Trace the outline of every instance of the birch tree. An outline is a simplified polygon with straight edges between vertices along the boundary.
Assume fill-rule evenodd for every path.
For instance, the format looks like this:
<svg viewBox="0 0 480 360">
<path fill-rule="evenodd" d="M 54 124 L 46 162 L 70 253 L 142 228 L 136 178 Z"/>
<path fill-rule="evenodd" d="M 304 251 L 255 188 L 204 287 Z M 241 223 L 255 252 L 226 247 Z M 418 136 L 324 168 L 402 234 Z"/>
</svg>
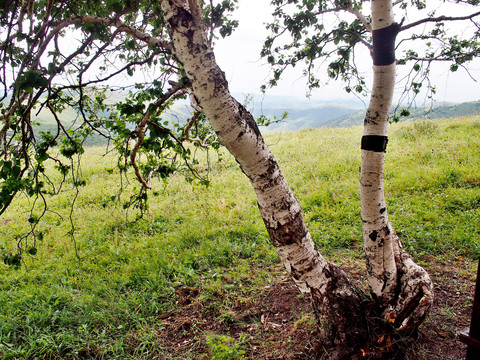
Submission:
<svg viewBox="0 0 480 360">
<path fill-rule="evenodd" d="M 124 174 L 130 166 L 141 187 L 139 195 L 129 202 L 144 206 L 154 176 L 164 179 L 174 172 L 183 171 L 187 177 L 203 178 L 194 170 L 195 159 L 187 143 L 200 147 L 224 145 L 233 155 L 250 181 L 257 196 L 259 210 L 271 239 L 286 269 L 302 291 L 311 297 L 329 359 L 350 359 L 381 356 L 370 347 L 379 331 L 390 326 L 401 332 L 410 333 L 419 326 L 431 304 L 431 284 L 427 276 L 402 249 L 386 217 L 381 179 L 383 162 L 385 137 L 391 86 L 394 68 L 392 62 L 376 64 L 377 98 L 383 111 L 372 109 L 363 143 L 363 198 L 375 199 L 380 205 L 370 204 L 362 209 L 366 234 L 372 242 L 367 248 L 370 281 L 375 300 L 353 286 L 342 269 L 327 260 L 317 251 L 303 219 L 302 210 L 263 139 L 252 115 L 230 95 L 225 75 L 216 63 L 213 48 L 215 37 L 228 35 L 237 24 L 225 15 L 235 7 L 232 1 L 206 2 L 191 0 L 77 2 L 71 1 L 58 4 L 51 1 L 10 1 L 0 15 L 2 30 L 1 36 L 3 100 L 0 129 L 0 186 L 1 214 L 21 191 L 46 207 L 46 196 L 60 190 L 45 174 L 45 165 L 51 162 L 64 177 L 71 173 L 73 184 L 81 185 L 82 179 L 76 175 L 74 159 L 83 152 L 83 140 L 95 132 L 115 143 L 120 156 L 119 166 Z M 158 69 L 157 77 L 143 83 L 136 82 L 128 98 L 115 105 L 107 104 L 107 89 L 100 86 L 125 73 L 130 76 L 144 67 Z M 41 212 L 31 216 L 31 230 L 18 241 L 18 254 L 5 254 L 4 261 L 16 266 L 26 254 L 35 252 L 35 239 L 45 236 L 36 228 L 42 216 Z M 371 11 L 379 16 L 371 27 L 381 36 L 395 27 L 389 1 L 373 1 Z M 171 123 L 162 117 L 173 102 L 186 97 L 190 98 L 194 112 L 185 123 Z M 55 128 L 38 133 L 32 120 L 34 112 L 47 109 L 55 120 Z M 63 123 L 61 113 L 70 107 L 80 115 L 76 125 Z M 76 29 L 75 46 L 65 46 L 68 29 Z M 63 158 L 55 155 L 54 146 L 58 146 Z M 392 42 L 379 37 L 391 47 Z"/>
<path fill-rule="evenodd" d="M 399 239 L 388 220 L 383 187 L 383 170 L 386 146 L 388 141 L 387 128 L 395 81 L 395 40 L 399 25 L 394 21 L 392 1 L 372 1 L 372 17 L 373 49 L 372 53 L 374 74 L 371 98 L 364 124 L 364 133 L 362 139 L 362 159 L 360 185 L 361 189 L 361 212 L 364 236 L 368 281 L 372 292 L 384 309 L 383 316 L 386 321 L 392 321 L 400 329 L 415 329 L 426 315 L 433 301 L 433 285 L 425 270 L 413 262 L 411 257 L 403 250 Z M 412 316 L 402 320 L 402 312 L 413 304 Z"/>
</svg>

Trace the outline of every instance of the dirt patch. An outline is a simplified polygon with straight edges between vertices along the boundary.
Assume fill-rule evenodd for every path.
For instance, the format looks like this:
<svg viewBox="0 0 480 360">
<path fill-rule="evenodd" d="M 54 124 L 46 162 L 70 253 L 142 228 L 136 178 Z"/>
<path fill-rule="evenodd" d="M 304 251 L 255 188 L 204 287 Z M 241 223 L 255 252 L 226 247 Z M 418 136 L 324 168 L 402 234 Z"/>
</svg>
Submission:
<svg viewBox="0 0 480 360">
<path fill-rule="evenodd" d="M 175 311 L 160 317 L 161 326 L 157 329 L 161 350 L 154 358 L 169 359 L 212 359 L 214 350 L 218 359 L 234 359 L 243 357 L 247 359 L 305 359 L 318 359 L 322 353 L 314 318 L 309 300 L 300 294 L 294 284 L 282 270 L 278 269 L 271 274 L 276 280 L 273 285 L 264 287 L 249 296 L 235 297 L 219 293 L 203 294 L 201 289 L 177 289 L 178 305 Z M 476 270 L 476 264 L 466 260 L 439 262 L 432 258 L 424 259 L 424 265 L 431 275 L 435 283 L 435 300 L 431 314 L 420 329 L 418 337 L 409 343 L 406 360 L 459 360 L 465 357 L 466 346 L 458 341 L 457 333 L 469 325 Z M 354 281 L 363 281 L 363 268 L 350 263 L 346 267 Z M 212 334 L 223 336 L 221 342 L 217 347 L 207 344 Z M 208 299 L 211 299 L 214 306 L 210 306 Z M 219 309 L 218 303 L 226 304 Z"/>
<path fill-rule="evenodd" d="M 421 328 L 419 338 L 409 355 L 408 359 L 429 360 L 453 360 L 464 359 L 466 354 L 466 346 L 458 340 L 458 333 L 469 326 L 473 299 L 477 263 L 462 260 L 442 262 L 436 262 L 432 257 L 425 266 L 435 284 L 435 298 L 433 308 L 430 315 Z"/>
</svg>

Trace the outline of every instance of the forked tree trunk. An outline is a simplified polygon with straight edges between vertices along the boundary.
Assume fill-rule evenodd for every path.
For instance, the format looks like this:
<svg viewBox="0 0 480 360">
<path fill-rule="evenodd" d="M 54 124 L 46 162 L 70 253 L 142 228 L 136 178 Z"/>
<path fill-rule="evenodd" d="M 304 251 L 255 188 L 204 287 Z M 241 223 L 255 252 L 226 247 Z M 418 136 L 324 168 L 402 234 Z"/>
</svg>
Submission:
<svg viewBox="0 0 480 360">
<path fill-rule="evenodd" d="M 356 359 L 367 353 L 370 319 L 364 295 L 353 287 L 342 270 L 334 264 L 327 261 L 318 253 L 304 222 L 301 207 L 288 186 L 273 156 L 267 147 L 251 114 L 231 96 L 225 76 L 216 63 L 213 51 L 209 44 L 205 23 L 197 0 L 161 0 L 161 5 L 173 45 L 173 54 L 183 67 L 192 84 L 195 101 L 203 110 L 220 140 L 232 154 L 251 183 L 257 196 L 259 209 L 273 244 L 276 248 L 284 265 L 298 285 L 300 290 L 311 295 L 318 321 L 326 344 L 334 349 L 327 355 L 327 359 Z M 377 93 L 372 98 L 372 104 L 367 121 L 363 152 L 362 199 L 366 205 L 362 209 L 366 235 L 372 243 L 366 244 L 372 290 L 377 296 L 386 316 L 392 316 L 396 319 L 402 318 L 405 303 L 419 305 L 410 300 L 409 285 L 415 300 L 422 293 L 419 303 L 426 304 L 431 297 L 423 269 L 419 270 L 402 250 L 388 223 L 384 203 L 382 181 L 384 150 L 369 149 L 379 138 L 386 139 L 386 125 L 391 99 L 386 103 Z M 376 66 L 376 85 L 380 91 L 394 83 L 384 83 L 381 79 L 386 78 L 393 81 L 394 65 Z M 408 329 L 409 317 L 398 326 Z M 411 276 L 413 267 L 418 275 Z M 374 260 L 380 254 L 380 261 Z M 415 280 L 405 282 L 406 278 Z M 374 107 L 377 98 L 379 103 Z"/>
<path fill-rule="evenodd" d="M 276 248 L 284 265 L 303 292 L 310 293 L 326 339 L 339 350 L 336 356 L 333 352 L 329 358 L 356 359 L 367 342 L 367 328 L 366 315 L 362 308 L 363 298 L 347 279 L 345 272 L 336 265 L 325 260 L 318 252 L 305 225 L 300 205 L 292 193 L 275 160 L 265 143 L 251 114 L 231 96 L 225 76 L 216 63 L 214 54 L 208 42 L 205 24 L 197 0 L 162 0 L 161 4 L 173 44 L 173 52 L 178 62 L 182 64 L 191 83 L 196 102 L 200 105 L 222 143 L 232 154 L 251 183 L 257 196 L 260 212 L 273 244 Z"/>
<path fill-rule="evenodd" d="M 374 80 L 371 98 L 365 119 L 362 141 L 361 194 L 361 209 L 367 266 L 368 281 L 372 291 L 381 307 L 384 320 L 393 323 L 398 330 L 410 332 L 416 329 L 422 322 L 433 302 L 433 285 L 426 271 L 414 263 L 412 259 L 403 249 L 399 239 L 389 222 L 386 208 L 383 184 L 383 171 L 386 147 L 388 140 L 387 133 L 388 123 L 395 83 L 395 39 L 400 27 L 393 19 L 391 0 L 372 0 L 372 14 Z"/>
</svg>

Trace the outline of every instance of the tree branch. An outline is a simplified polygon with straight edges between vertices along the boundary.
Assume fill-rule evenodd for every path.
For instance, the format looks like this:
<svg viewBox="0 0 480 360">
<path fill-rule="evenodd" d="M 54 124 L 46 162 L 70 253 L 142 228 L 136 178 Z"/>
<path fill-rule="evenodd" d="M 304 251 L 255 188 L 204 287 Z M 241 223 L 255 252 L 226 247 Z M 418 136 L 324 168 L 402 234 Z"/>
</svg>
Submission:
<svg viewBox="0 0 480 360">
<path fill-rule="evenodd" d="M 202 113 L 202 112 L 198 111 L 197 110 L 188 122 L 183 131 L 184 138 L 185 140 L 197 143 L 200 146 L 206 148 L 208 147 L 208 140 L 216 134 L 212 133 L 206 136 L 203 140 L 199 137 L 198 132 L 194 138 L 190 137 L 190 131 L 193 125 L 195 125 L 197 122 Z"/>
<path fill-rule="evenodd" d="M 135 173 L 137 178 L 142 185 L 147 189 L 151 189 L 152 187 L 150 181 L 145 181 L 142 176 L 136 160 L 137 153 L 143 142 L 145 137 L 145 128 L 147 124 L 151 123 L 150 118 L 151 120 L 152 110 L 148 110 L 142 117 L 142 119 L 136 127 L 134 132 L 137 136 L 137 141 L 134 146 L 131 152 L 130 159 L 131 163 L 134 168 Z M 178 92 L 180 92 L 180 96 L 184 94 L 184 89 L 189 85 L 187 84 L 174 83 L 171 89 L 167 93 L 154 103 L 155 106 L 160 106 L 166 102 L 173 97 L 175 97 Z M 170 131 L 168 132 L 172 135 Z M 148 177 L 151 179 L 151 176 Z"/>
<path fill-rule="evenodd" d="M 472 51 L 467 53 L 461 54 L 456 55 L 458 56 L 451 55 L 453 56 L 449 56 L 445 54 L 440 54 L 436 56 L 430 56 L 432 57 L 427 56 L 421 57 L 423 56 L 409 55 L 409 56 L 402 59 L 399 59 L 400 63 L 403 61 L 412 60 L 425 62 L 442 61 L 456 61 L 460 66 L 459 60 L 463 63 L 465 61 L 461 61 L 462 60 L 466 58 L 471 58 L 479 55 L 479 51 Z"/>
<path fill-rule="evenodd" d="M 468 20 L 480 15 L 480 11 L 466 16 L 456 17 L 441 16 L 434 18 L 425 18 L 412 23 L 407 25 L 401 26 L 400 31 L 403 31 L 428 22 L 433 22 L 437 23 L 443 21 L 455 21 Z"/>
<path fill-rule="evenodd" d="M 203 17 L 202 10 L 198 2 L 198 0 L 188 0 L 188 2 L 191 14 L 198 22 L 200 20 L 203 21 Z"/>
<path fill-rule="evenodd" d="M 345 10 L 356 16 L 358 20 L 362 23 L 367 31 L 371 32 L 372 30 L 371 24 L 367 19 L 360 11 L 361 10 L 353 8 L 351 1 L 349 1 L 349 5 L 348 6 Z"/>
<path fill-rule="evenodd" d="M 140 124 L 136 127 L 135 131 L 138 139 L 133 148 L 130 157 L 131 163 L 134 168 L 135 173 L 137 178 L 142 185 L 147 189 L 152 189 L 151 184 L 146 182 L 141 175 L 140 170 L 136 161 L 136 157 L 138 150 L 143 142 L 145 135 L 145 128 L 151 116 L 151 112 L 147 110 L 147 112 L 142 118 Z"/>
<path fill-rule="evenodd" d="M 117 19 L 111 19 L 103 18 L 92 16 L 80 16 L 73 18 L 64 20 L 64 21 L 54 23 L 58 26 L 61 26 L 61 28 L 74 24 L 89 23 L 115 27 L 122 32 L 126 33 L 132 36 L 137 39 L 155 47 L 160 47 L 170 52 L 173 50 L 171 43 L 167 42 L 163 40 L 149 35 L 139 30 L 125 24 L 121 21 Z"/>
</svg>

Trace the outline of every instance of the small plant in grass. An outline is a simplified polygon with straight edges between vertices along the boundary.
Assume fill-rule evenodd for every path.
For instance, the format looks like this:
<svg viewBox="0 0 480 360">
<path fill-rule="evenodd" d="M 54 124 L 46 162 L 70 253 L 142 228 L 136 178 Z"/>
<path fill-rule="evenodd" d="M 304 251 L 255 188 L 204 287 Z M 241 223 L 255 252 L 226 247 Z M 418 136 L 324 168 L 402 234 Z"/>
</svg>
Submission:
<svg viewBox="0 0 480 360">
<path fill-rule="evenodd" d="M 235 341 L 235 339 L 225 335 L 212 334 L 208 334 L 206 342 L 210 350 L 212 360 L 236 360 L 245 358 L 245 352 L 242 348 L 245 340 L 243 335 L 240 337 L 239 341 Z"/>
<path fill-rule="evenodd" d="M 295 323 L 295 327 L 297 327 L 301 326 L 305 324 L 308 327 L 312 327 L 312 329 L 315 325 L 315 319 L 312 313 L 304 313 L 302 312 L 300 317 L 299 318 Z"/>
<path fill-rule="evenodd" d="M 221 310 L 220 319 L 221 323 L 222 323 L 228 326 L 228 325 L 233 324 L 238 321 L 236 314 L 233 311 L 229 310 L 223 310 L 222 312 Z"/>
</svg>

